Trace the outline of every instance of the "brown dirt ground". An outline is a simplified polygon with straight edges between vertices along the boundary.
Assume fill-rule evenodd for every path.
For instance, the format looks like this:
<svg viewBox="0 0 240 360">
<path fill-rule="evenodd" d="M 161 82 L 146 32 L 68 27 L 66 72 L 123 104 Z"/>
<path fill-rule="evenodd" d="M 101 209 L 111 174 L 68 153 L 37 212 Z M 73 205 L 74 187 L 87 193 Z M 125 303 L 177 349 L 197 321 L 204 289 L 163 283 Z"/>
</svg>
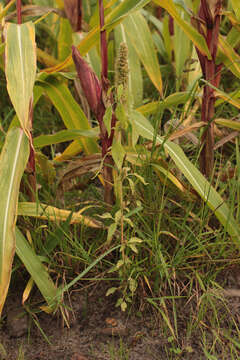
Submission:
<svg viewBox="0 0 240 360">
<path fill-rule="evenodd" d="M 27 315 L 24 320 L 14 323 L 13 328 L 10 320 L 16 306 L 16 301 L 19 297 L 19 292 L 12 292 L 8 298 L 0 325 L 0 343 L 8 354 L 6 355 L 0 346 L 0 360 L 99 360 L 148 360 L 175 359 L 194 360 L 207 359 L 203 353 L 200 341 L 196 337 L 186 341 L 186 325 L 191 308 L 179 306 L 179 310 L 182 315 L 179 319 L 180 348 L 185 349 L 190 346 L 193 352 L 183 351 L 178 356 L 171 352 L 171 344 L 166 336 L 166 326 L 164 335 L 164 326 L 163 321 L 156 313 L 145 306 L 138 312 L 138 316 L 129 316 L 115 307 L 116 298 L 104 296 L 107 289 L 102 283 L 89 290 L 71 292 L 71 307 L 74 311 L 74 316 L 70 312 L 71 328 L 63 326 L 62 318 L 48 315 L 42 312 L 34 315 L 34 317 Z M 222 357 L 220 352 L 218 359 L 235 359 L 235 357 Z M 40 331 L 40 327 L 47 338 L 51 345 L 47 343 Z M 25 333 L 21 335 L 21 329 L 26 327 Z M 236 300 L 233 306 L 236 312 Z M 37 320 L 38 326 L 34 323 L 33 319 Z M 238 314 L 235 320 L 239 322 Z M 23 356 L 19 355 L 22 351 Z"/>
</svg>

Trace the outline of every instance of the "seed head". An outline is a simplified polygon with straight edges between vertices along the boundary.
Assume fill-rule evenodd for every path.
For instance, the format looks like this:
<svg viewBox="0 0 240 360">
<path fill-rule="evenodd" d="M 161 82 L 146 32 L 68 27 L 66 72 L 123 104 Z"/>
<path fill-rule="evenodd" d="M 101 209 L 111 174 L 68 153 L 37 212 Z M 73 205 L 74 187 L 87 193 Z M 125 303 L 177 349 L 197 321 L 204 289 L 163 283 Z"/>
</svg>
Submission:
<svg viewBox="0 0 240 360">
<path fill-rule="evenodd" d="M 117 88 L 120 85 L 124 86 L 123 87 L 123 94 L 122 99 L 123 103 L 126 103 L 127 99 L 128 83 L 128 76 L 129 72 L 128 63 L 128 48 L 126 44 L 127 43 L 121 42 L 116 63 L 115 76 L 115 84 Z"/>
</svg>

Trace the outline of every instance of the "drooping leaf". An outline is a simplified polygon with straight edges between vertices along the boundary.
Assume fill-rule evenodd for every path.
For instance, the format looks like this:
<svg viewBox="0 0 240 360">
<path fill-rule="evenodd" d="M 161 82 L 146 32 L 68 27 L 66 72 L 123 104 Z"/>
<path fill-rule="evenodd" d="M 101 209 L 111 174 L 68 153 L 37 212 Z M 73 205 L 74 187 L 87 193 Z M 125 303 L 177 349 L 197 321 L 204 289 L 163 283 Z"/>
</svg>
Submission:
<svg viewBox="0 0 240 360">
<path fill-rule="evenodd" d="M 18 209 L 17 211 L 18 215 L 27 216 L 53 221 L 64 221 L 68 218 L 71 213 L 69 210 L 59 209 L 55 207 L 40 203 L 39 204 L 30 202 L 20 202 L 18 205 Z M 86 226 L 96 228 L 101 228 L 102 224 L 97 221 L 86 216 L 82 215 L 82 211 L 77 212 L 73 212 L 70 223 L 82 223 Z"/>
<path fill-rule="evenodd" d="M 1 196 L 0 219 L 0 316 L 7 295 L 10 279 L 13 259 L 15 251 L 15 227 L 18 198 L 20 182 L 29 156 L 29 146 L 28 139 L 21 128 L 13 128 L 8 131 L 2 152 L 0 158 L 0 192 Z"/>
<path fill-rule="evenodd" d="M 157 101 L 146 104 L 136 109 L 136 110 L 144 115 L 147 115 L 155 113 L 158 111 L 162 111 L 167 108 L 173 108 L 178 105 L 186 103 L 190 96 L 190 92 L 177 92 L 170 95 L 163 100 L 161 101 Z"/>
<path fill-rule="evenodd" d="M 33 142 L 34 146 L 37 148 L 42 148 L 42 147 L 67 141 L 69 141 L 83 137 L 92 138 L 97 138 L 99 134 L 99 129 L 97 126 L 96 128 L 87 130 L 79 130 L 75 129 L 71 130 L 63 130 L 51 135 L 41 135 L 35 138 Z"/>
<path fill-rule="evenodd" d="M 156 4 L 164 8 L 173 18 L 177 23 L 183 30 L 188 37 L 201 52 L 208 57 L 209 61 L 211 59 L 211 55 L 208 48 L 207 44 L 204 38 L 195 28 L 191 26 L 188 22 L 181 18 L 173 2 L 173 0 L 153 0 Z"/>
<path fill-rule="evenodd" d="M 19 25 L 20 24 L 7 23 L 5 29 L 6 38 L 5 57 L 5 70 L 7 82 L 7 87 L 10 98 L 15 110 L 22 127 L 27 134 L 29 133 L 30 129 L 29 115 L 30 101 L 32 97 L 34 84 L 36 75 L 36 56 L 35 33 L 34 25 L 30 22 Z"/>
<path fill-rule="evenodd" d="M 127 16 L 132 12 L 139 10 L 151 1 L 149 0 L 126 0 L 121 2 L 110 11 L 107 15 L 105 19 L 105 28 L 110 31 Z M 94 27 L 84 38 L 77 47 L 83 57 L 99 40 L 100 34 L 100 30 L 99 26 Z M 64 61 L 57 65 L 50 68 L 43 70 L 48 73 L 52 73 L 57 72 L 72 65 L 73 61 L 71 55 L 64 60 Z"/>
<path fill-rule="evenodd" d="M 46 269 L 32 248 L 19 229 L 16 226 L 16 252 L 18 256 L 21 260 L 37 286 L 52 311 L 56 310 L 58 303 L 59 299 L 57 297 L 57 289 L 55 286 Z"/>
<path fill-rule="evenodd" d="M 218 63 L 224 63 L 224 64 L 233 74 L 239 78 L 240 78 L 240 57 L 236 51 L 235 51 L 233 46 L 231 45 L 226 41 L 224 39 L 221 35 L 219 38 L 219 47 L 220 51 L 219 55 L 217 59 Z"/>
<path fill-rule="evenodd" d="M 240 131 L 240 122 L 226 119 L 215 119 L 215 123 L 221 126 L 230 128 L 231 129 L 235 130 Z"/>
</svg>

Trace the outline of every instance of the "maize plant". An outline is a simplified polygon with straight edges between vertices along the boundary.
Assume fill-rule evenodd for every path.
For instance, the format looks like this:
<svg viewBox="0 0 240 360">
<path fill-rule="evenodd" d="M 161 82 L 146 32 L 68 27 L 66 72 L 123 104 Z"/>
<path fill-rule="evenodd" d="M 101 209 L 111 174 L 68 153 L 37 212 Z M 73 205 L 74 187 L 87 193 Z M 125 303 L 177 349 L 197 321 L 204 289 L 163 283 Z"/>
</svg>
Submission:
<svg viewBox="0 0 240 360">
<path fill-rule="evenodd" d="M 116 116 L 112 112 L 111 127 L 110 133 L 109 134 L 104 123 L 104 117 L 107 108 L 113 104 L 112 98 L 108 93 L 109 88 L 108 73 L 108 64 L 107 43 L 106 30 L 104 30 L 104 14 L 103 1 L 99 0 L 100 35 L 101 51 L 101 62 L 102 66 L 101 77 L 101 81 L 99 81 L 96 75 L 80 55 L 76 47 L 73 46 L 72 53 L 73 58 L 81 84 L 83 90 L 89 104 L 90 108 L 96 117 L 98 121 L 100 129 L 100 136 L 102 151 L 103 168 L 104 192 L 104 201 L 108 204 L 114 204 L 113 181 L 112 171 L 113 169 L 113 161 L 110 152 L 114 136 L 114 130 L 116 123 Z"/>
</svg>

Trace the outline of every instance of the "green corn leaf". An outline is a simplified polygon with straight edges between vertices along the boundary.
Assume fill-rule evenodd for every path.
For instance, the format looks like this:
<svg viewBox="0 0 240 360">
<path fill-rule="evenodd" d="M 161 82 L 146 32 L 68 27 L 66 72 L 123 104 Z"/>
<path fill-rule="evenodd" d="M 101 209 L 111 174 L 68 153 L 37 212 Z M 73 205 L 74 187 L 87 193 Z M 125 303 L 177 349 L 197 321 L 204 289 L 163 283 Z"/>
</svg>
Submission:
<svg viewBox="0 0 240 360">
<path fill-rule="evenodd" d="M 28 139 L 22 129 L 18 128 L 13 128 L 8 131 L 2 152 L 0 158 L 0 192 L 1 196 L 0 219 L 0 316 L 7 295 L 11 273 L 12 263 L 15 251 L 15 227 L 18 198 L 20 182 L 29 156 L 29 146 Z"/>
<path fill-rule="evenodd" d="M 188 37 L 201 52 L 208 57 L 209 61 L 211 59 L 211 55 L 208 48 L 207 44 L 203 36 L 193 27 L 188 22 L 181 18 L 173 2 L 173 0 L 153 0 L 154 3 L 164 8 L 173 18 L 182 29 Z"/>
<path fill-rule="evenodd" d="M 62 61 L 71 53 L 72 37 L 72 29 L 68 19 L 64 18 L 60 18 L 60 27 L 59 32 L 57 46 L 58 44 L 58 58 L 61 62 Z"/>
<path fill-rule="evenodd" d="M 240 58 L 239 54 L 235 51 L 233 46 L 231 45 L 226 41 L 224 39 L 221 35 L 219 41 L 219 46 L 220 50 L 219 55 L 217 59 L 218 63 L 224 63 L 224 64 L 236 77 L 240 78 Z"/>
<path fill-rule="evenodd" d="M 91 130 L 89 123 L 87 118 L 73 97 L 66 84 L 62 83 L 52 76 L 43 81 L 38 80 L 38 85 L 44 89 L 45 93 L 49 98 L 58 111 L 65 125 L 68 129 Z M 86 154 L 90 154 L 98 152 L 98 146 L 95 140 L 90 138 L 86 138 L 82 137 L 80 140 L 76 140 L 81 146 L 85 150 Z"/>
<path fill-rule="evenodd" d="M 21 232 L 17 227 L 16 229 L 16 252 L 18 256 L 21 260 L 37 286 L 52 311 L 56 310 L 58 305 L 57 290 L 53 282 L 45 268 L 39 258 L 34 252 L 32 248 Z"/>
<path fill-rule="evenodd" d="M 240 20 L 240 7 L 239 0 L 231 0 L 231 3 L 234 11 L 238 20 Z"/>
<path fill-rule="evenodd" d="M 149 103 L 138 108 L 136 110 L 144 115 L 149 115 L 157 112 L 158 111 L 163 111 L 164 109 L 168 109 L 173 108 L 181 104 L 185 104 L 189 98 L 190 98 L 191 94 L 190 92 L 177 92 L 170 95 L 163 100 Z"/>
<path fill-rule="evenodd" d="M 120 43 L 125 42 L 128 47 L 128 63 L 129 71 L 128 94 L 128 103 L 130 107 L 134 107 L 138 106 L 142 103 L 143 95 L 143 81 L 141 68 L 141 64 L 138 56 L 136 52 L 127 35 L 123 20 L 123 23 L 119 24 L 114 30 L 116 49 L 119 49 Z"/>
<path fill-rule="evenodd" d="M 97 128 L 86 130 L 75 130 L 77 129 L 71 130 L 63 130 L 51 135 L 41 135 L 37 137 L 33 140 L 33 143 L 36 148 L 41 148 L 45 146 L 56 144 L 63 142 L 81 138 L 82 137 L 93 138 L 97 138 L 99 134 L 99 127 L 95 127 Z"/>
<path fill-rule="evenodd" d="M 130 41 L 147 72 L 149 77 L 161 95 L 162 95 L 162 80 L 161 76 L 160 69 L 154 44 L 150 30 L 145 19 L 140 12 L 135 12 L 134 14 L 130 14 L 124 21 L 123 25 Z"/>
<path fill-rule="evenodd" d="M 168 153 L 177 166 L 200 196 L 214 213 L 222 225 L 239 247 L 240 247 L 240 229 L 227 205 L 218 193 L 194 165 L 187 158 L 180 146 L 170 141 L 165 141 L 164 137 L 156 136 L 156 143 L 161 144 Z M 131 115 L 140 135 L 150 140 L 154 140 L 154 129 L 148 120 L 141 114 L 134 110 Z"/>
<path fill-rule="evenodd" d="M 7 23 L 5 29 L 6 38 L 5 57 L 5 70 L 7 82 L 7 87 L 10 98 L 22 127 L 27 134 L 29 134 L 31 124 L 29 121 L 29 109 L 32 96 L 36 73 L 36 56 L 35 33 L 34 25 L 30 22 L 20 25 L 11 23 Z"/>
</svg>

